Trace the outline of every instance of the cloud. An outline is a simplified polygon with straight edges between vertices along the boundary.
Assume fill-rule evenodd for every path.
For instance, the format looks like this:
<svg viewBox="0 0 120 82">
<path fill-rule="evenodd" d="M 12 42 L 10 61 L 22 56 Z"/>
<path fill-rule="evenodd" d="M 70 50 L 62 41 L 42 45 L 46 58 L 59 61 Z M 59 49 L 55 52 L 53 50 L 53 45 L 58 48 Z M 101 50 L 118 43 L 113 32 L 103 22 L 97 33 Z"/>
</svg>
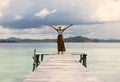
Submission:
<svg viewBox="0 0 120 82">
<path fill-rule="evenodd" d="M 9 6 L 9 1 L 11 0 L 0 0 L 0 9 L 4 8 Z"/>
<path fill-rule="evenodd" d="M 11 30 L 12 29 L 2 27 L 1 25 L 0 27 L 0 34 L 9 34 L 14 32 Z"/>
<path fill-rule="evenodd" d="M 106 39 L 120 39 L 120 27 L 119 29 L 120 23 L 119 22 L 117 23 L 109 23 L 99 24 L 91 25 L 88 27 L 87 27 L 86 31 L 90 30 L 89 31 L 89 32 L 82 35 L 85 36 L 92 38 Z"/>
<path fill-rule="evenodd" d="M 23 17 L 19 15 L 15 15 L 14 20 L 19 20 L 23 18 Z"/>
<path fill-rule="evenodd" d="M 74 26 L 65 31 L 65 37 L 80 35 L 81 35 L 94 38 L 120 38 L 119 25 L 120 27 L 120 15 L 119 17 L 120 11 L 120 1 L 118 0 L 0 0 L 0 33 L 1 33 L 0 37 L 8 37 L 13 36 L 23 38 L 56 38 L 57 34 L 55 31 L 47 26 L 48 24 L 59 25 L 68 25 L 72 23 L 74 24 Z"/>
<path fill-rule="evenodd" d="M 52 28 L 43 26 L 43 28 L 33 28 L 19 29 L 15 29 L 5 28 L 1 26 L 0 27 L 0 39 L 2 39 L 12 37 L 23 38 L 38 39 L 43 39 L 47 38 L 45 39 L 50 38 L 52 39 L 57 37 L 57 32 L 55 32 Z"/>
<path fill-rule="evenodd" d="M 53 14 L 58 11 L 54 9 L 55 10 L 51 10 L 51 11 L 46 8 L 45 8 L 43 9 L 39 12 L 35 14 L 35 16 L 44 17 L 49 16 L 47 15 Z"/>
<path fill-rule="evenodd" d="M 50 23 L 56 25 L 60 24 L 62 25 L 66 25 L 71 23 L 78 24 L 91 24 L 92 22 L 88 20 L 89 16 L 89 14 L 93 11 L 92 9 L 94 9 L 93 6 L 93 3 L 87 3 L 87 8 L 85 4 L 86 4 L 87 0 L 82 1 L 74 0 L 59 0 L 61 1 L 55 0 L 50 0 L 52 1 L 44 0 L 26 0 L 11 0 L 8 8 L 4 10 L 4 13 L 3 20 L 1 20 L 0 24 L 4 26 L 4 27 L 17 28 L 21 29 L 26 28 L 37 28 L 43 25 L 46 25 Z M 17 15 L 21 16 L 25 17 L 20 20 L 15 20 L 15 16 Z M 92 5 L 92 8 L 90 9 L 88 8 L 91 7 Z M 59 3 L 62 3 L 60 6 Z M 19 18 L 18 16 L 16 17 Z"/>
<path fill-rule="evenodd" d="M 0 18 L 1 20 L 4 15 L 3 10 L 9 6 L 9 4 L 10 0 L 0 0 Z"/>
<path fill-rule="evenodd" d="M 79 25 L 83 24 L 84 25 L 89 24 L 87 25 L 92 24 L 101 23 L 101 21 L 106 22 L 119 20 L 119 5 L 120 1 L 106 0 L 97 0 L 99 1 L 93 0 L 90 1 L 86 0 L 59 0 L 61 1 L 55 0 L 49 0 L 51 1 L 45 0 L 24 0 L 0 0 L 5 3 L 7 4 L 2 6 L 6 7 L 3 11 L 4 11 L 2 16 L 1 16 L 3 20 L 0 20 L 1 21 L 0 24 L 6 27 L 23 29 L 24 28 L 37 28 L 43 25 L 46 25 L 50 23 L 56 25 L 60 24 L 62 25 L 66 25 L 72 23 Z M 60 6 L 59 3 L 62 3 Z M 8 5 L 10 7 L 7 7 Z M 112 11 L 112 12 L 109 11 L 113 10 Z M 21 20 L 18 20 L 19 19 Z"/>
<path fill-rule="evenodd" d="M 65 31 L 64 34 L 65 39 L 66 37 L 75 36 L 80 36 L 78 35 L 85 36 L 91 38 L 106 39 L 120 39 L 120 27 L 119 29 L 120 23 L 105 23 L 107 24 L 103 23 L 105 24 L 100 24 L 84 25 L 74 25 L 70 28 Z M 5 27 L 7 28 L 5 28 L 1 26 L 0 27 L 0 38 L 16 37 L 20 38 L 24 38 L 39 39 L 46 39 L 50 38 L 54 39 L 52 38 L 56 39 L 57 37 L 57 32 L 53 29 L 47 26 L 43 26 L 38 28 L 32 28 L 16 29 L 12 29 Z"/>
<path fill-rule="evenodd" d="M 92 20 L 95 20 L 99 22 L 106 22 L 115 21 L 119 21 L 120 19 L 120 1 L 106 0 L 106 2 L 102 4 L 97 8 L 92 16 L 91 15 Z"/>
<path fill-rule="evenodd" d="M 3 16 L 3 13 L 1 11 L 0 14 L 0 20 Z"/>
</svg>

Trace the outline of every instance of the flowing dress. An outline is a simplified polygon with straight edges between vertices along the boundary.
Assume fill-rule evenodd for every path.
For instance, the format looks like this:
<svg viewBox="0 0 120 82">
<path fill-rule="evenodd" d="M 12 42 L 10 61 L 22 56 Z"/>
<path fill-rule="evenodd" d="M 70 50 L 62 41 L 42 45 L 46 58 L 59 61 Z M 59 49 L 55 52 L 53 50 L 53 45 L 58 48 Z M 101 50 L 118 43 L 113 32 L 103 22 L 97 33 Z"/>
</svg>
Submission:
<svg viewBox="0 0 120 82">
<path fill-rule="evenodd" d="M 61 30 L 57 30 L 58 34 L 57 41 L 57 47 L 58 51 L 65 51 L 66 50 L 65 47 L 64 42 L 64 38 L 62 34 L 64 32 Z"/>
</svg>

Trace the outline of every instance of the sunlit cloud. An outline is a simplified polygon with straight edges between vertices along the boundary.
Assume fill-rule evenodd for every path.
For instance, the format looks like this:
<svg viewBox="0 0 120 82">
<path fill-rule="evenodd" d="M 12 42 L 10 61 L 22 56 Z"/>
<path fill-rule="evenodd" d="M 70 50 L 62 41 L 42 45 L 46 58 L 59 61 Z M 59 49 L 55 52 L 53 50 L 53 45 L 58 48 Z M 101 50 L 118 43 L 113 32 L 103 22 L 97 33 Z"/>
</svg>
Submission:
<svg viewBox="0 0 120 82">
<path fill-rule="evenodd" d="M 35 14 L 35 16 L 44 17 L 49 16 L 47 15 L 53 14 L 58 11 L 54 9 L 55 10 L 49 10 L 46 8 L 43 9 L 39 12 Z"/>
<path fill-rule="evenodd" d="M 9 6 L 9 4 L 10 0 L 0 0 L 0 19 L 2 19 L 3 15 L 4 17 L 3 10 Z"/>
<path fill-rule="evenodd" d="M 23 18 L 23 17 L 19 15 L 15 15 L 14 19 L 12 20 L 19 20 Z"/>
<path fill-rule="evenodd" d="M 99 6 L 91 17 L 93 19 L 99 22 L 99 21 L 102 22 L 106 22 L 115 21 L 119 21 L 120 19 L 120 1 L 106 0 L 106 2 Z"/>
<path fill-rule="evenodd" d="M 9 5 L 10 0 L 0 0 L 0 9 L 5 8 L 3 7 L 8 7 Z"/>
<path fill-rule="evenodd" d="M 75 4 L 73 3 L 71 3 L 71 6 L 75 6 Z"/>
<path fill-rule="evenodd" d="M 3 13 L 1 11 L 0 14 L 0 20 L 3 16 Z"/>
</svg>

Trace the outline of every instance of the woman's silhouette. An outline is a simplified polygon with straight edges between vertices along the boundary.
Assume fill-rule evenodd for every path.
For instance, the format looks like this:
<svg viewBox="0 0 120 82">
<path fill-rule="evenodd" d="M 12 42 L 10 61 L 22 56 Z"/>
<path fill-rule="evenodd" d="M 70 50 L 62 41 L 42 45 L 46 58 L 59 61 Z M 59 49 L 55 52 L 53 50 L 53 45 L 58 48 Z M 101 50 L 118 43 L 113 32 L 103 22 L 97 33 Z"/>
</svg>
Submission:
<svg viewBox="0 0 120 82">
<path fill-rule="evenodd" d="M 62 26 L 56 27 L 52 26 L 54 25 L 49 24 L 48 26 L 52 27 L 52 28 L 58 32 L 57 43 L 58 54 L 60 54 L 61 51 L 62 55 L 65 50 L 66 50 L 64 45 L 64 41 L 63 32 L 68 28 L 74 24 L 70 24 L 69 26 L 62 28 Z"/>
</svg>

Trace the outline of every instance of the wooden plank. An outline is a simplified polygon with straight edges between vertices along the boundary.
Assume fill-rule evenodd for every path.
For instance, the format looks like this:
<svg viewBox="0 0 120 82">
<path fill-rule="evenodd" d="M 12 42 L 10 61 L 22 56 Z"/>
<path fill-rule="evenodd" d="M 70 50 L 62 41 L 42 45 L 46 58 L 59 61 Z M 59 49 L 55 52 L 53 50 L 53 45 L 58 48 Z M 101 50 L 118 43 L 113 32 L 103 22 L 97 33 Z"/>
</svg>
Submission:
<svg viewBox="0 0 120 82">
<path fill-rule="evenodd" d="M 89 72 L 90 71 L 86 68 L 76 60 L 75 59 L 72 55 L 50 55 L 45 59 L 43 61 L 37 68 L 24 82 L 100 82 Z"/>
</svg>

